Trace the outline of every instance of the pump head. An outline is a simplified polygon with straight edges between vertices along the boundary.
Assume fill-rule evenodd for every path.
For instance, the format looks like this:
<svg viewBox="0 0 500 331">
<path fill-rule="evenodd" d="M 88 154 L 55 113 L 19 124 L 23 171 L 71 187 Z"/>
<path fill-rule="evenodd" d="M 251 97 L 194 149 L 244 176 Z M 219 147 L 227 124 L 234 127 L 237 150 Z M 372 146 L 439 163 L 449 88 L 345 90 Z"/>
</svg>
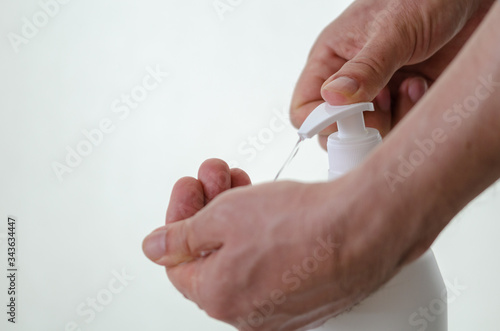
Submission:
<svg viewBox="0 0 500 331">
<path fill-rule="evenodd" d="M 374 111 L 374 107 L 372 103 L 360 103 L 343 106 L 332 106 L 327 103 L 323 103 L 313 110 L 303 123 L 298 132 L 301 139 L 311 138 L 330 125 L 337 121 L 338 131 L 329 136 L 327 145 L 330 164 L 329 178 L 333 179 L 347 172 L 361 163 L 374 147 L 381 143 L 382 139 L 378 131 L 372 128 L 366 128 L 363 115 L 363 111 Z"/>
<path fill-rule="evenodd" d="M 345 137 L 362 134 L 364 133 L 365 127 L 364 119 L 362 113 L 364 111 L 374 111 L 374 107 L 372 103 L 360 103 L 343 106 L 332 106 L 325 102 L 321 104 L 311 112 L 300 128 L 298 132 L 299 135 L 302 139 L 311 138 L 330 125 L 337 122 L 339 131 L 339 135 Z"/>
</svg>

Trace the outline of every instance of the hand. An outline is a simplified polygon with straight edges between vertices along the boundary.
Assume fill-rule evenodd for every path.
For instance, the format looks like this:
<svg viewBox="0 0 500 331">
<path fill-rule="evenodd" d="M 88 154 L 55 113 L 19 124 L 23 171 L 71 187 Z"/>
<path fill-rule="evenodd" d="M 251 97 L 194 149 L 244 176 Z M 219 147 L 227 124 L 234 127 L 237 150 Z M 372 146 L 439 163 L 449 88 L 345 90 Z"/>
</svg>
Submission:
<svg viewBox="0 0 500 331">
<path fill-rule="evenodd" d="M 390 222 L 390 206 L 381 213 L 377 207 L 380 201 L 373 198 L 373 191 L 369 191 L 370 199 L 363 199 L 367 185 L 359 185 L 360 175 L 346 176 L 333 183 L 305 184 L 282 182 L 242 187 L 250 183 L 248 176 L 240 170 L 231 170 L 221 160 L 208 160 L 200 167 L 198 179 L 184 178 L 178 181 L 173 190 L 167 213 L 167 224 L 153 232 L 144 240 L 144 251 L 151 260 L 166 267 L 168 276 L 177 289 L 213 317 L 231 324 L 241 330 L 296 330 L 340 313 L 364 298 L 397 272 L 401 262 L 401 255 L 394 252 L 406 252 L 411 242 L 410 235 L 416 233 L 413 227 L 399 222 Z M 359 208 L 361 200 L 364 208 Z"/>
<path fill-rule="evenodd" d="M 377 111 L 365 114 L 367 126 L 377 128 L 383 136 L 412 108 L 453 59 L 479 24 L 494 0 L 441 0 L 437 1 L 389 0 L 357 0 L 337 19 L 322 32 L 312 49 L 308 61 L 296 86 L 291 107 L 291 118 L 295 126 L 299 127 L 311 111 L 324 100 L 331 104 L 338 105 L 375 100 Z M 337 130 L 334 124 L 322 132 L 319 137 L 321 145 L 325 148 L 328 135 Z"/>
</svg>

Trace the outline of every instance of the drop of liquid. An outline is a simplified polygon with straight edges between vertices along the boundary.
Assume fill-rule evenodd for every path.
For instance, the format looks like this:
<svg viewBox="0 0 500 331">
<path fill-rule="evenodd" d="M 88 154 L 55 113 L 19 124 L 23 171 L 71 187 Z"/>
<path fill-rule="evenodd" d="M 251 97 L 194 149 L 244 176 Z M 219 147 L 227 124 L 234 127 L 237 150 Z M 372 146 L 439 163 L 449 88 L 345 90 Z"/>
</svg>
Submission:
<svg viewBox="0 0 500 331">
<path fill-rule="evenodd" d="M 301 137 L 299 137 L 299 139 L 288 158 L 286 160 L 283 165 L 278 172 L 274 179 L 275 182 L 279 177 L 283 171 L 291 162 L 295 157 L 297 154 L 300 147 L 301 142 L 305 140 Z"/>
</svg>

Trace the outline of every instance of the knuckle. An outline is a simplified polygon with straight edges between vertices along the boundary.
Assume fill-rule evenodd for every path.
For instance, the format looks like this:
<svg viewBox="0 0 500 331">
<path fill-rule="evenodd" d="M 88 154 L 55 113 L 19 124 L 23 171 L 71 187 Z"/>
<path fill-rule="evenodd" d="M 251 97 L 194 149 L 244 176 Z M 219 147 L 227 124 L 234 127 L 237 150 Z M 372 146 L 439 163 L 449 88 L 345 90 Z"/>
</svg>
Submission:
<svg viewBox="0 0 500 331">
<path fill-rule="evenodd" d="M 175 223 L 171 225 L 166 227 L 165 236 L 165 256 L 168 257 L 168 262 L 167 267 L 174 266 L 180 263 L 185 262 L 192 259 L 193 255 L 189 243 L 189 238 L 186 236 L 190 233 L 187 229 L 189 225 L 189 222 L 185 222 L 182 227 Z"/>
<path fill-rule="evenodd" d="M 384 63 L 387 59 L 376 59 L 366 56 L 361 56 L 353 60 L 349 63 L 352 65 L 355 65 L 360 68 L 367 76 L 365 77 L 374 77 L 378 80 L 382 78 L 384 70 Z"/>
</svg>

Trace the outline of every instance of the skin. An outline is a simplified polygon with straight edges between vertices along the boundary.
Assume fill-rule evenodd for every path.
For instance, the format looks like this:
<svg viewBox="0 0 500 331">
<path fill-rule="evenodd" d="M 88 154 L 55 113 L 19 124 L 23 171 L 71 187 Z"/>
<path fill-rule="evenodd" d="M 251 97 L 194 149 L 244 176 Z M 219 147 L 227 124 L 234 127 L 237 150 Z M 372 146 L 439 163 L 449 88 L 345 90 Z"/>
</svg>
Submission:
<svg viewBox="0 0 500 331">
<path fill-rule="evenodd" d="M 242 330 L 304 330 L 348 309 L 366 297 L 426 250 L 458 211 L 500 176 L 500 111 L 500 43 L 500 4 L 495 4 L 481 26 L 446 71 L 430 67 L 440 77 L 418 103 L 411 107 L 398 107 L 408 95 L 403 94 L 406 79 L 399 82 L 397 101 L 389 113 L 411 109 L 398 123 L 384 141 L 361 166 L 333 182 L 312 184 L 281 182 L 250 186 L 250 179 L 243 171 L 229 168 L 223 161 L 212 159 L 201 165 L 197 179 L 187 177 L 179 180 L 173 188 L 165 225 L 156 230 L 145 239 L 143 249 L 150 259 L 166 268 L 168 276 L 177 289 L 213 317 L 231 324 Z M 297 85 L 295 115 L 304 117 L 319 97 L 303 85 L 308 79 L 307 69 Z M 433 145 L 409 174 L 401 175 L 401 158 L 408 160 L 419 148 L 415 141 L 433 141 Z M 381 76 L 374 78 L 381 90 L 371 87 L 365 89 L 375 98 L 386 85 Z M 313 272 L 305 269 L 312 257 L 317 262 Z M 380 119 L 372 118 L 374 124 L 382 124 L 385 114 L 380 114 Z M 267 300 L 267 312 L 255 307 Z M 369 80 L 373 73 L 360 77 L 359 81 Z M 488 88 L 482 87 L 481 79 L 490 82 Z M 322 91 L 326 99 L 337 96 Z M 401 177 L 396 182 L 388 174 Z M 327 251 L 321 243 L 330 243 Z M 300 280 L 292 283 L 290 275 Z M 443 39 L 453 40 L 458 34 Z M 395 70 L 402 62 L 392 65 Z M 312 87 L 319 90 L 322 83 Z M 368 93 L 360 98 L 370 99 Z M 308 61 L 309 70 L 315 70 Z"/>
<path fill-rule="evenodd" d="M 374 100 L 378 111 L 365 114 L 367 126 L 377 128 L 384 137 L 418 101 L 453 59 L 480 23 L 494 1 L 490 0 L 425 1 L 395 0 L 361 0 L 353 3 L 340 17 L 325 28 L 318 38 L 310 53 L 307 63 L 298 82 L 292 99 L 291 114 L 292 123 L 298 128 L 313 109 L 325 100 L 334 106 Z M 355 93 L 336 88 L 326 87 L 337 77 L 348 77 L 354 79 L 359 88 Z M 336 124 L 319 133 L 320 144 L 326 149 L 327 136 L 336 131 Z"/>
</svg>

